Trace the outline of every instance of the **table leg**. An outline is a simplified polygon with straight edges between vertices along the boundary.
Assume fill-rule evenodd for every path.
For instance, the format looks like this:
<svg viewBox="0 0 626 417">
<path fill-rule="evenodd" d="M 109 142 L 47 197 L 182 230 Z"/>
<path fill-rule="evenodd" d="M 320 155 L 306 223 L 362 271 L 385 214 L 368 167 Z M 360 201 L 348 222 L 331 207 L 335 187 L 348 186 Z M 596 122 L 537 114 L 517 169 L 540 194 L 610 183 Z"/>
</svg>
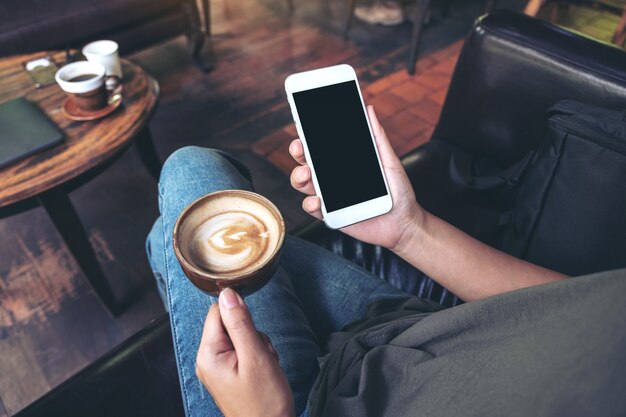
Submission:
<svg viewBox="0 0 626 417">
<path fill-rule="evenodd" d="M 145 126 L 136 138 L 135 142 L 139 151 L 140 157 L 144 165 L 153 177 L 158 181 L 160 176 L 161 167 L 162 165 L 160 161 L 154 145 L 149 127 Z"/>
<path fill-rule="evenodd" d="M 62 190 L 52 190 L 38 196 L 39 202 L 45 209 L 59 232 L 63 238 L 65 243 L 101 300 L 113 316 L 121 312 L 121 305 L 116 299 L 107 281 L 80 220 L 66 192 Z"/>
</svg>

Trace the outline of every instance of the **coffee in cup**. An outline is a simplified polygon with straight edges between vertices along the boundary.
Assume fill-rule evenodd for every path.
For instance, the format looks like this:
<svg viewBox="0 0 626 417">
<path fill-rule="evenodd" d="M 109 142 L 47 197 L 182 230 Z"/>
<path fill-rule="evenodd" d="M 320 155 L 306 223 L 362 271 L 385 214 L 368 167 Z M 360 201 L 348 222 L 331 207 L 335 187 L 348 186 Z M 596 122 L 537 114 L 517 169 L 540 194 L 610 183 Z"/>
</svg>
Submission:
<svg viewBox="0 0 626 417">
<path fill-rule="evenodd" d="M 76 105 L 79 109 L 87 111 L 95 111 L 104 108 L 107 104 L 107 94 L 105 88 L 105 68 L 102 64 L 85 61 L 81 61 L 68 64 L 58 70 L 55 75 L 55 79 L 61 88 Z"/>
<path fill-rule="evenodd" d="M 245 294 L 249 294 L 265 285 L 277 269 L 280 249 L 284 240 L 285 228 L 283 219 L 278 209 L 267 199 L 253 192 L 238 190 L 226 190 L 209 194 L 197 200 L 187 207 L 179 217 L 174 227 L 173 240 L 174 251 L 185 274 L 198 288 L 215 296 L 224 288 L 231 287 Z"/>
</svg>

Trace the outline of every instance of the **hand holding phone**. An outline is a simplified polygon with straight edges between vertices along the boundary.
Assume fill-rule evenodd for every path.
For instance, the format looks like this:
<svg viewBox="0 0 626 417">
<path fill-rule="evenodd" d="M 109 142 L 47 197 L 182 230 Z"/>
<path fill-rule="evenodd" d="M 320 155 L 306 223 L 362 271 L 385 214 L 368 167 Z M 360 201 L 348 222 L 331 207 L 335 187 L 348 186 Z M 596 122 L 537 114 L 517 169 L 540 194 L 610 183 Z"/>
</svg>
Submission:
<svg viewBox="0 0 626 417">
<path fill-rule="evenodd" d="M 284 82 L 295 123 L 303 145 L 306 159 L 311 172 L 313 186 L 320 199 L 324 222 L 331 228 L 341 228 L 389 212 L 393 204 L 368 120 L 354 69 L 346 64 L 290 75 Z"/>
<path fill-rule="evenodd" d="M 378 245 L 394 250 L 399 246 L 401 237 L 407 237 L 416 232 L 415 225 L 421 225 L 425 212 L 416 202 L 414 191 L 401 162 L 392 149 L 383 129 L 378 122 L 373 108 L 369 106 L 368 111 L 384 171 L 388 180 L 389 188 L 394 200 L 393 210 L 385 214 L 341 229 L 341 231 L 357 239 L 367 243 Z M 291 184 L 297 190 L 307 195 L 302 204 L 304 210 L 314 217 L 322 220 L 321 203 L 315 192 L 312 182 L 310 170 L 305 160 L 303 147 L 300 139 L 295 139 L 289 147 L 289 151 L 293 158 L 302 165 L 293 170 L 291 176 Z"/>
<path fill-rule="evenodd" d="M 383 246 L 393 250 L 399 244 L 401 236 L 411 234 L 415 228 L 420 226 L 425 212 L 416 201 L 414 191 L 401 162 L 393 150 L 385 133 L 376 116 L 374 109 L 370 106 L 367 110 L 367 114 L 384 174 L 388 185 L 388 189 L 393 200 L 393 208 L 388 213 L 342 228 L 343 232 L 362 241 Z M 291 175 L 291 182 L 293 187 L 307 195 L 303 202 L 303 208 L 313 216 L 319 219 L 323 219 L 322 204 L 313 182 L 312 172 L 305 155 L 304 142 L 296 138 L 289 147 L 289 151 L 293 157 L 300 165 L 294 169 Z M 350 168 L 350 162 L 349 158 L 342 166 Z"/>
</svg>

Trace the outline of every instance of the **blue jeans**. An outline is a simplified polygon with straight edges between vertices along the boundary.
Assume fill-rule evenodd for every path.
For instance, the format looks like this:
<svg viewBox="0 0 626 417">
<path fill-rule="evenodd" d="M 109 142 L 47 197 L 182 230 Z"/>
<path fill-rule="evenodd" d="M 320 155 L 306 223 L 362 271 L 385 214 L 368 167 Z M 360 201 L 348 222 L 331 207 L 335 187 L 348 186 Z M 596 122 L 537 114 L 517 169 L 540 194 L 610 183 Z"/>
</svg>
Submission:
<svg viewBox="0 0 626 417">
<path fill-rule="evenodd" d="M 283 246 L 279 270 L 267 285 L 245 299 L 256 326 L 269 336 L 280 358 L 280 363 L 287 377 L 294 395 L 297 415 L 306 415 L 307 398 L 318 371 L 317 358 L 322 355 L 321 346 L 331 333 L 362 317 L 367 304 L 378 299 L 406 295 L 402 291 L 342 258 L 314 245 L 289 235 Z M 195 360 L 207 311 L 218 300 L 196 289 L 185 276 L 173 252 L 172 241 L 173 226 L 183 209 L 196 199 L 208 193 L 224 189 L 252 189 L 246 167 L 222 152 L 198 147 L 186 147 L 174 152 L 164 164 L 159 184 L 159 207 L 161 216 L 156 221 L 147 239 L 146 246 L 149 260 L 158 284 L 159 290 L 170 315 L 175 351 L 186 416 L 222 416 L 221 412 L 195 375 Z"/>
</svg>

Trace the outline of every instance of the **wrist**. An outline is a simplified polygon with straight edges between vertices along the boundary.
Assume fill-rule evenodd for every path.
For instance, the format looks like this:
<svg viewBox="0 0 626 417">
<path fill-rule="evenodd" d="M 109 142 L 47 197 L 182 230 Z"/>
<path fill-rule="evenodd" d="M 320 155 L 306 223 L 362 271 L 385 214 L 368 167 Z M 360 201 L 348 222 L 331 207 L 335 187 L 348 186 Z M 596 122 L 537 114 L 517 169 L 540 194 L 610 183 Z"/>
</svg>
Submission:
<svg viewBox="0 0 626 417">
<path fill-rule="evenodd" d="M 403 227 L 401 235 L 395 245 L 389 249 L 397 255 L 404 259 L 408 256 L 412 258 L 416 256 L 416 251 L 421 251 L 426 236 L 425 232 L 430 214 L 422 209 L 413 216 L 405 227 Z"/>
</svg>

